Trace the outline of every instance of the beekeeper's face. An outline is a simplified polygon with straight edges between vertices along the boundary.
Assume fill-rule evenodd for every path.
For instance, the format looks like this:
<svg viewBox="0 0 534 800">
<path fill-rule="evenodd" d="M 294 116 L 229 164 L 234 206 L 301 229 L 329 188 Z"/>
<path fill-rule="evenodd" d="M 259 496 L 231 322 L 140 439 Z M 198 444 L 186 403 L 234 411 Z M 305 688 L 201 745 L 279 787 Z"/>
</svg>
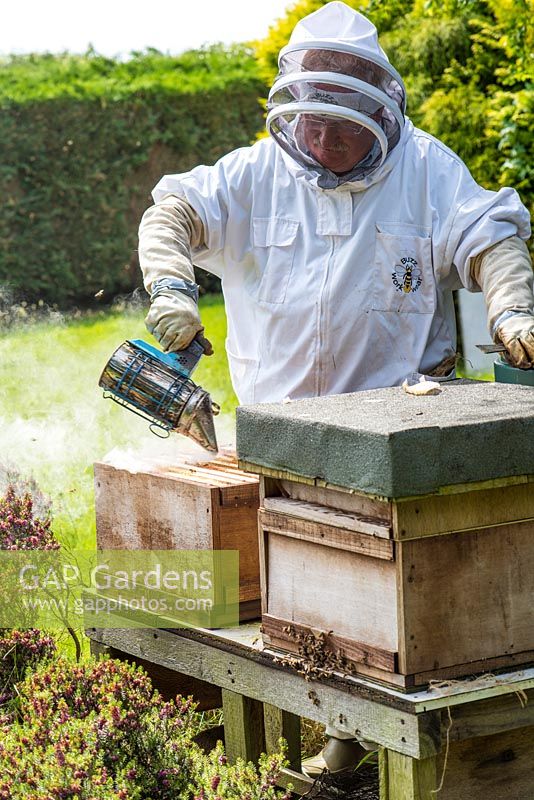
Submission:
<svg viewBox="0 0 534 800">
<path fill-rule="evenodd" d="M 277 143 L 299 163 L 318 174 L 321 187 L 341 185 L 345 180 L 359 180 L 382 165 L 390 151 L 399 141 L 404 121 L 405 94 L 401 78 L 386 60 L 377 54 L 370 59 L 356 47 L 334 42 L 319 47 L 304 42 L 287 45 L 280 53 L 280 72 L 269 94 L 267 128 Z"/>
<path fill-rule="evenodd" d="M 306 149 L 318 163 L 327 169 L 339 175 L 352 170 L 354 166 L 362 161 L 373 146 L 375 138 L 373 133 L 361 125 L 332 117 L 304 114 L 298 124 L 299 129 L 297 137 L 302 141 Z"/>
</svg>

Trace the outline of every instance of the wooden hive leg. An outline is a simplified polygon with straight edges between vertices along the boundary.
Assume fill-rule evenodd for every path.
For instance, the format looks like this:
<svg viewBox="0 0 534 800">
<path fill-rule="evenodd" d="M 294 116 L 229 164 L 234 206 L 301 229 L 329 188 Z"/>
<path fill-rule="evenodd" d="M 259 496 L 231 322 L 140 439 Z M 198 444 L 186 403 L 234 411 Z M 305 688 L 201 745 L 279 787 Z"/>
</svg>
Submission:
<svg viewBox="0 0 534 800">
<path fill-rule="evenodd" d="M 291 785 L 293 792 L 304 796 L 310 789 L 314 781 L 301 773 L 301 726 L 300 717 L 270 704 L 264 704 L 264 716 L 266 749 L 267 753 L 278 752 L 280 737 L 286 740 L 288 748 L 286 756 L 290 767 L 283 769 L 278 779 L 278 785 L 285 787 Z"/>
<path fill-rule="evenodd" d="M 228 758 L 233 762 L 238 758 L 242 758 L 246 761 L 257 762 L 260 754 L 265 751 L 265 741 L 262 703 L 229 690 L 223 688 L 222 693 L 223 715 L 225 734 L 225 747 Z"/>
<path fill-rule="evenodd" d="M 290 768 L 298 772 L 301 767 L 301 742 L 300 717 L 296 715 L 278 708 L 272 705 L 264 704 L 265 743 L 267 754 L 279 751 L 279 738 L 286 740 L 288 746 L 287 757 Z"/>
<path fill-rule="evenodd" d="M 380 800 L 438 800 L 439 796 L 436 792 L 437 786 L 436 756 L 420 760 L 389 750 L 383 749 L 380 754 L 379 768 L 380 786 Z"/>
</svg>

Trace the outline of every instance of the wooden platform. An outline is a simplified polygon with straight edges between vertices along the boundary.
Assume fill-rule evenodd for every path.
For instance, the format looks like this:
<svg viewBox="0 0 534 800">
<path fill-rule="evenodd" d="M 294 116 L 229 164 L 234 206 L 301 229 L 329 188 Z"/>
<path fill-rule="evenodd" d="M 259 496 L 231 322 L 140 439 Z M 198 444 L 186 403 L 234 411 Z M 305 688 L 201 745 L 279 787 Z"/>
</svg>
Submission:
<svg viewBox="0 0 534 800">
<path fill-rule="evenodd" d="M 321 680 L 307 680 L 270 652 L 261 649 L 259 624 L 250 624 L 235 629 L 166 631 L 117 629 L 86 631 L 97 647 L 112 647 L 115 654 L 142 659 L 176 674 L 175 691 L 180 692 L 184 675 L 220 688 L 225 716 L 227 749 L 232 757 L 255 758 L 263 748 L 274 750 L 279 733 L 289 738 L 292 768 L 285 776 L 303 792 L 311 784 L 299 775 L 299 717 L 306 717 L 372 741 L 381 746 L 380 800 L 430 800 L 436 796 L 441 800 L 530 800 L 534 797 L 534 668 L 466 681 L 451 681 L 409 694 L 364 679 L 334 674 Z"/>
</svg>

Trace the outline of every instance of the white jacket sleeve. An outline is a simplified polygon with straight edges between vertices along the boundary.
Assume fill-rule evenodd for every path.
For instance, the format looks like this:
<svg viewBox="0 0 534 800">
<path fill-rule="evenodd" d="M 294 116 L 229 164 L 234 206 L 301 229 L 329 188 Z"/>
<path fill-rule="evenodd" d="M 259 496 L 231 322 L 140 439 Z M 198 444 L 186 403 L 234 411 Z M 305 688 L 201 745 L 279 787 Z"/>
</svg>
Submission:
<svg viewBox="0 0 534 800">
<path fill-rule="evenodd" d="M 202 246 L 204 239 L 204 231 L 201 219 L 191 206 L 179 196 L 169 195 L 145 212 L 139 230 L 139 259 L 145 286 L 151 297 L 151 306 L 145 321 L 148 329 L 158 340 L 165 350 L 180 350 L 188 346 L 192 339 L 199 336 L 208 354 L 212 346 L 201 335 L 203 330 L 198 311 L 198 287 L 195 281 L 191 250 Z"/>
<path fill-rule="evenodd" d="M 490 332 L 495 341 L 501 341 L 507 348 L 509 360 L 516 366 L 529 369 L 534 363 L 534 277 L 530 256 L 525 242 L 516 236 L 504 240 L 487 249 L 471 260 L 470 270 L 472 279 L 483 291 L 488 314 L 488 324 Z"/>
</svg>

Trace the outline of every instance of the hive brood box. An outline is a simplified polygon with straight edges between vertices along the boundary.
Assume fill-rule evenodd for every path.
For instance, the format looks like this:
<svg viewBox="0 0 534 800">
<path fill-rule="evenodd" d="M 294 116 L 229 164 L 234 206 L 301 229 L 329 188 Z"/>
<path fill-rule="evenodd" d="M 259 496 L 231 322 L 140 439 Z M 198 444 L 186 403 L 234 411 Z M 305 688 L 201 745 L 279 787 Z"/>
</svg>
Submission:
<svg viewBox="0 0 534 800">
<path fill-rule="evenodd" d="M 241 620 L 258 618 L 260 611 L 259 557 L 258 553 L 257 520 L 259 501 L 258 477 L 241 471 L 233 456 L 220 456 L 204 463 L 190 463 L 185 459 L 172 465 L 146 467 L 141 463 L 124 468 L 103 462 L 94 464 L 97 543 L 98 549 L 146 550 L 239 550 L 239 615 Z"/>
<path fill-rule="evenodd" d="M 534 661 L 534 459 L 532 448 L 534 429 L 534 392 L 527 387 L 459 382 L 445 385 L 440 396 L 414 397 L 397 388 L 238 409 L 237 442 L 240 465 L 261 474 L 260 540 L 263 635 L 265 644 L 297 655 L 306 641 L 320 634 L 323 647 L 347 662 L 351 671 L 409 689 L 436 679 L 453 678 Z"/>
</svg>

